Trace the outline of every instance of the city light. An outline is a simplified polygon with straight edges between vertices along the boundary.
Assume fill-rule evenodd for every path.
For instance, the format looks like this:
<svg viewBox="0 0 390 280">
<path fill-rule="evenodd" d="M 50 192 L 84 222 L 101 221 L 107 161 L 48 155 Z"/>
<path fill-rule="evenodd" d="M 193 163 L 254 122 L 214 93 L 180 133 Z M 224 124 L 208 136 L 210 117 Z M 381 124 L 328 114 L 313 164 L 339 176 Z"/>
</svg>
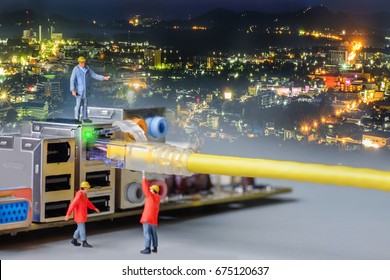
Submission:
<svg viewBox="0 0 390 280">
<path fill-rule="evenodd" d="M 346 34 L 355 33 L 345 27 L 335 28 L 327 27 L 323 29 L 304 26 L 298 32 L 280 17 L 275 17 L 275 26 L 267 27 L 266 31 L 279 39 L 284 36 L 298 40 L 317 42 L 320 46 L 303 48 L 269 44 L 268 48 L 236 48 L 234 42 L 223 44 L 224 48 L 218 48 L 216 44 L 197 53 L 197 48 L 207 45 L 207 40 L 191 47 L 195 50 L 188 56 L 186 46 L 155 44 L 147 37 L 148 29 L 146 16 L 132 14 L 127 21 L 114 23 L 127 29 L 127 37 L 118 40 L 99 24 L 106 36 L 102 38 L 92 37 L 84 39 L 62 38 L 63 33 L 53 25 L 47 29 L 50 33 L 39 40 L 33 26 L 18 36 L 29 44 L 8 46 L 12 41 L 0 39 L 0 46 L 4 53 L 0 57 L 0 85 L 12 88 L 12 94 L 0 95 L 0 102 L 12 108 L 17 103 L 26 102 L 29 106 L 36 102 L 48 102 L 46 94 L 48 80 L 55 82 L 60 81 L 60 95 L 64 95 L 67 87 L 62 81 L 67 79 L 76 57 L 80 54 L 87 55 L 92 67 L 97 67 L 99 73 L 108 68 L 113 78 L 109 86 L 96 84 L 97 95 L 110 96 L 112 104 L 127 104 L 132 106 L 146 98 L 155 99 L 175 107 L 180 104 L 180 112 L 187 112 L 186 122 L 179 121 L 188 131 L 197 126 L 205 129 L 205 135 L 211 135 L 215 138 L 232 139 L 245 135 L 255 138 L 264 136 L 265 123 L 275 123 L 267 137 L 280 138 L 289 127 L 297 126 L 297 134 L 288 135 L 288 139 L 316 141 L 329 145 L 342 144 L 342 140 L 334 140 L 336 136 L 332 126 L 343 127 L 347 121 L 356 123 L 360 130 L 373 133 L 377 130 L 388 132 L 390 125 L 380 117 L 376 119 L 383 122 L 372 127 L 361 121 L 363 111 L 361 106 L 373 107 L 376 101 L 385 101 L 389 94 L 389 64 L 383 51 L 379 49 L 371 50 L 363 45 L 364 37 L 356 39 L 347 38 Z M 185 29 L 194 36 L 194 30 L 199 38 L 214 31 L 214 27 L 203 22 L 168 23 L 171 33 L 175 28 L 172 37 L 185 35 Z M 220 131 L 214 123 L 223 115 L 227 123 L 232 114 L 241 121 L 239 126 L 234 126 L 235 120 L 230 121 L 231 131 Z M 238 36 L 261 36 L 259 26 L 249 22 L 239 30 Z M 311 106 L 321 108 L 321 113 L 296 112 L 287 114 L 297 104 L 303 108 Z M 142 26 L 145 38 L 137 40 L 136 26 Z M 202 114 L 210 115 L 209 108 L 213 113 L 213 125 Z M 286 120 L 273 121 L 274 116 L 283 116 Z M 98 22 L 94 19 L 88 23 L 97 26 Z M 307 9 L 304 13 L 310 13 L 313 9 Z M 361 147 L 363 139 L 357 139 Z M 30 48 L 25 52 L 24 45 Z"/>
<path fill-rule="evenodd" d="M 199 30 L 203 31 L 207 30 L 207 27 L 201 26 L 194 26 L 193 25 L 192 30 Z"/>
<path fill-rule="evenodd" d="M 133 80 L 129 82 L 129 87 L 132 88 L 137 91 L 137 90 L 146 89 L 147 87 L 147 85 L 145 81 L 139 80 Z"/>
<path fill-rule="evenodd" d="M 363 43 L 354 41 L 349 47 L 350 48 L 347 60 L 347 63 L 350 64 L 356 59 L 357 53 L 362 48 L 362 44 Z"/>
<path fill-rule="evenodd" d="M 224 94 L 224 99 L 229 100 L 231 100 L 233 96 L 231 91 L 225 91 Z"/>
<path fill-rule="evenodd" d="M 0 104 L 3 106 L 7 104 L 9 104 L 10 95 L 8 90 L 4 89 L 0 89 Z"/>
<path fill-rule="evenodd" d="M 368 139 L 363 139 L 362 142 L 363 146 L 367 147 L 368 148 L 375 148 L 375 149 L 379 148 L 379 145 L 377 143 L 373 143 L 372 140 Z"/>
</svg>

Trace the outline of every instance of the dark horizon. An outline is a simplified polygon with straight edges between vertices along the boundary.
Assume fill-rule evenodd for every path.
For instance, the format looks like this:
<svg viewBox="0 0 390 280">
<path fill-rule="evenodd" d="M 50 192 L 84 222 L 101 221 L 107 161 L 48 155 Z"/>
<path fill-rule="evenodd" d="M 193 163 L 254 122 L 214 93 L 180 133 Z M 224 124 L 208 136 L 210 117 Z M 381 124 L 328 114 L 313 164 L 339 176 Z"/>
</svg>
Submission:
<svg viewBox="0 0 390 280">
<path fill-rule="evenodd" d="M 82 2 L 71 0 L 64 2 L 60 2 L 53 0 L 38 0 L 33 2 L 26 0 L 3 0 L 0 4 L 0 13 L 10 12 L 27 9 L 35 10 L 47 16 L 54 14 L 62 15 L 72 19 L 83 19 L 90 20 L 94 19 L 104 21 L 119 19 L 126 19 L 135 14 L 141 14 L 159 17 L 163 19 L 183 19 L 192 18 L 203 14 L 218 8 L 240 12 L 241 11 L 255 11 L 269 13 L 275 13 L 294 12 L 307 7 L 311 7 L 323 5 L 333 12 L 346 12 L 358 14 L 367 14 L 379 12 L 390 12 L 390 1 L 375 0 L 363 3 L 358 3 L 353 0 L 301 0 L 297 1 L 279 0 L 264 0 L 260 1 L 252 0 L 242 0 L 238 3 L 233 0 L 189 0 L 185 1 L 169 0 L 164 1 L 154 0 L 134 0 L 130 2 L 125 0 L 111 0 L 107 6 L 107 2 L 98 2 L 90 0 L 86 0 Z"/>
</svg>

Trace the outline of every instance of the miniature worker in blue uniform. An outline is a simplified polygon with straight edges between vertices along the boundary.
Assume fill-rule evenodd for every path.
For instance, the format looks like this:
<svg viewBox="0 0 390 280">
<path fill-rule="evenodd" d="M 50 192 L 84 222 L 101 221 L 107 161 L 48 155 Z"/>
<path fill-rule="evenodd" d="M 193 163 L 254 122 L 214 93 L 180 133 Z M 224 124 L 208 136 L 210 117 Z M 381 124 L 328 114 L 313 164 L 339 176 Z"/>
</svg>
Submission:
<svg viewBox="0 0 390 280">
<path fill-rule="evenodd" d="M 80 108 L 83 107 L 82 112 L 82 121 L 87 122 L 92 122 L 88 119 L 87 112 L 87 98 L 89 95 L 88 90 L 88 86 L 90 78 L 101 81 L 110 79 L 110 76 L 105 76 L 96 74 L 86 63 L 86 58 L 81 55 L 78 59 L 79 64 L 75 66 L 72 72 L 70 79 L 70 90 L 72 94 L 76 99 L 76 104 L 74 108 L 74 117 L 76 122 L 79 122 Z"/>
<path fill-rule="evenodd" d="M 158 241 L 157 231 L 158 221 L 158 217 L 160 205 L 160 198 L 159 193 L 160 189 L 158 185 L 154 185 L 150 186 L 149 182 L 145 177 L 145 173 L 143 170 L 142 175 L 142 190 L 146 198 L 143 211 L 140 222 L 143 226 L 143 232 L 145 240 L 145 249 L 140 251 L 140 253 L 145 254 L 149 254 L 152 252 L 157 253 Z M 153 250 L 151 250 L 151 244 L 153 244 Z"/>
</svg>

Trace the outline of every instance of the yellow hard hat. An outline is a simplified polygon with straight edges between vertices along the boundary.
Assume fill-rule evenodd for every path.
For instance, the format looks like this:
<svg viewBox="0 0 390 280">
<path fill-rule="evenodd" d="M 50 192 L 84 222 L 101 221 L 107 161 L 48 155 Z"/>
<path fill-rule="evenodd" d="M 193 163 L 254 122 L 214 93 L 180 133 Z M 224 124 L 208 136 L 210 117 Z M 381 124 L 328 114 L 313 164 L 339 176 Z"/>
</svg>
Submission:
<svg viewBox="0 0 390 280">
<path fill-rule="evenodd" d="M 80 188 L 90 189 L 91 188 L 90 184 L 86 181 L 84 181 L 80 184 Z"/>
<path fill-rule="evenodd" d="M 78 56 L 78 62 L 86 62 L 86 58 L 84 56 L 80 56 L 79 58 Z"/>
<path fill-rule="evenodd" d="M 158 185 L 153 185 L 149 188 L 155 191 L 156 193 L 160 193 L 159 192 L 160 189 Z"/>
</svg>

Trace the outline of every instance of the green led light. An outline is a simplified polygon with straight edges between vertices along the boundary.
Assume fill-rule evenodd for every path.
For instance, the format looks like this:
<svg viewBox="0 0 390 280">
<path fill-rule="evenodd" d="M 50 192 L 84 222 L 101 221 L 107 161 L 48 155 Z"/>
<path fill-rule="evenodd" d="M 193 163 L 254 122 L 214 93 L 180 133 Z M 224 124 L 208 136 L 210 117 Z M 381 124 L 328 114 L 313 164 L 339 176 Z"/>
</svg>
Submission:
<svg viewBox="0 0 390 280">
<path fill-rule="evenodd" d="M 85 130 L 83 133 L 83 138 L 88 141 L 89 139 L 90 141 L 93 137 L 93 132 L 90 130 Z"/>
</svg>

